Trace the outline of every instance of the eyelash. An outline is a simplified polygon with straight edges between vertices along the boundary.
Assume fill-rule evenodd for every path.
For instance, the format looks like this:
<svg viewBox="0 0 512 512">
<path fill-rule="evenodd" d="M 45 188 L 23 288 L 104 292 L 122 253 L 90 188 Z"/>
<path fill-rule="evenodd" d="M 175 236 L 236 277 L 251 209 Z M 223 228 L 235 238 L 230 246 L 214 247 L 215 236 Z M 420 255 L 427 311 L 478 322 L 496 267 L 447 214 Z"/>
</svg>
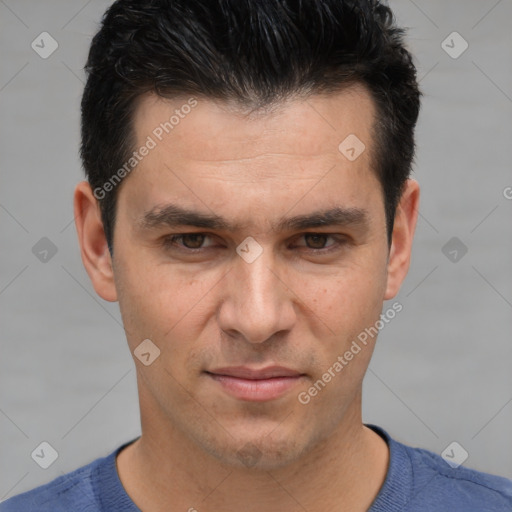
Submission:
<svg viewBox="0 0 512 512">
<path fill-rule="evenodd" d="M 203 236 L 213 238 L 207 233 L 185 233 L 177 235 L 172 235 L 164 237 L 162 243 L 165 250 L 177 249 L 179 251 L 186 252 L 190 254 L 196 254 L 212 248 L 211 247 L 199 248 L 193 249 L 176 245 L 176 240 L 183 240 L 184 237 L 189 236 Z M 326 248 L 315 249 L 313 248 L 304 247 L 306 250 L 314 254 L 327 254 L 338 249 L 342 246 L 347 243 L 346 238 L 341 236 L 337 237 L 335 235 L 328 233 L 322 233 L 308 232 L 300 235 L 299 239 L 308 236 L 317 236 L 335 239 L 335 243 Z"/>
</svg>

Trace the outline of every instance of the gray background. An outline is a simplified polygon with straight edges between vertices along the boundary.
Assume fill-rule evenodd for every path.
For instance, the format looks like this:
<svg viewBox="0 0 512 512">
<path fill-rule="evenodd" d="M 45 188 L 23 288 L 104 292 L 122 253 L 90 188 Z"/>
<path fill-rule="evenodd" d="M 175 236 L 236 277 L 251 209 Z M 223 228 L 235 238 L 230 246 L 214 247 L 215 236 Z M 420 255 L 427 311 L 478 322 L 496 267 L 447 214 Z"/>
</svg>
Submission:
<svg viewBox="0 0 512 512">
<path fill-rule="evenodd" d="M 512 287 L 512 201 L 504 196 L 512 183 L 512 59 L 512 0 L 441 0 L 429 1 L 391 0 L 399 24 L 409 27 L 407 42 L 415 57 L 424 97 L 417 131 L 418 151 L 413 175 L 422 187 L 420 214 L 410 271 L 398 298 L 404 309 L 381 333 L 364 385 L 364 421 L 381 425 L 400 441 L 440 453 L 455 440 L 470 454 L 464 465 L 512 478 Z M 1 248 L 0 305 L 2 326 L 0 420 L 0 500 L 24 491 L 89 462 L 139 435 L 140 425 L 134 365 L 127 347 L 117 304 L 106 303 L 95 294 L 80 259 L 72 209 L 72 193 L 77 182 L 83 178 L 79 158 L 79 104 L 83 86 L 83 69 L 90 40 L 109 1 L 28 1 L 0 0 L 0 39 L 2 51 L 0 83 L 2 185 L 0 189 Z M 32 460 L 31 453 L 44 440 L 57 450 L 59 458 L 45 471 Z M 31 48 L 31 43 L 42 31 L 48 31 L 60 46 L 45 60 Z M 467 50 L 456 59 L 449 56 L 440 44 L 455 30 L 470 44 Z M 43 263 L 31 251 L 42 237 L 50 238 L 58 252 Z M 452 237 L 458 237 L 457 257 L 441 250 Z M 460 41 L 447 44 L 459 50 Z M 461 258 L 463 243 L 469 251 Z"/>
</svg>

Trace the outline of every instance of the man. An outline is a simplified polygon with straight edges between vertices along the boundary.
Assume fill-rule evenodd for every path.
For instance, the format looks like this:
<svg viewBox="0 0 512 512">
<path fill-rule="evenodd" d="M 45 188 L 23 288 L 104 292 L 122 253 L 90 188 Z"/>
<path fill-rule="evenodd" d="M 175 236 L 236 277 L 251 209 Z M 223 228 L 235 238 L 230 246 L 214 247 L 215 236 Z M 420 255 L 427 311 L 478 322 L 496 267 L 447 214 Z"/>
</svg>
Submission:
<svg viewBox="0 0 512 512">
<path fill-rule="evenodd" d="M 137 373 L 143 435 L 93 463 L 1 504 L 0 511 L 266 511 L 512 511 L 512 483 L 506 479 L 447 464 L 439 455 L 400 444 L 379 427 L 361 423 L 361 389 L 379 329 L 402 308 L 397 301 L 383 313 L 383 301 L 396 297 L 409 266 L 419 203 L 419 184 L 409 177 L 414 153 L 414 130 L 420 107 L 415 69 L 389 8 L 376 1 L 196 0 L 138 2 L 121 0 L 111 5 L 92 44 L 87 64 L 88 78 L 82 102 L 82 157 L 88 180 L 75 190 L 75 214 L 82 259 L 96 292 L 105 300 L 118 301 Z"/>
</svg>

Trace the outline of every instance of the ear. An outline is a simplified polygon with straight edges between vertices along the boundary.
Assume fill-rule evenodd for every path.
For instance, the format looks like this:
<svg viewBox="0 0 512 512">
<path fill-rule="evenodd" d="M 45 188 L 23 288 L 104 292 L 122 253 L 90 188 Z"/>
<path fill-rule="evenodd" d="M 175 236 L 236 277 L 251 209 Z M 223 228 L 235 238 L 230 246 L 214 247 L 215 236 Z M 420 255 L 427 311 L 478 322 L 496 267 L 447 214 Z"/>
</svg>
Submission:
<svg viewBox="0 0 512 512">
<path fill-rule="evenodd" d="M 396 210 L 394 225 L 392 235 L 392 242 L 388 259 L 388 265 L 387 286 L 384 299 L 389 300 L 396 296 L 407 273 L 409 268 L 413 239 L 417 220 L 419 204 L 420 191 L 418 182 L 413 179 L 408 179 Z"/>
<path fill-rule="evenodd" d="M 82 261 L 97 294 L 105 300 L 112 302 L 117 301 L 117 292 L 115 286 L 112 262 L 105 235 L 98 201 L 95 197 L 88 182 L 82 181 L 76 187 L 74 195 L 74 214 Z"/>
</svg>

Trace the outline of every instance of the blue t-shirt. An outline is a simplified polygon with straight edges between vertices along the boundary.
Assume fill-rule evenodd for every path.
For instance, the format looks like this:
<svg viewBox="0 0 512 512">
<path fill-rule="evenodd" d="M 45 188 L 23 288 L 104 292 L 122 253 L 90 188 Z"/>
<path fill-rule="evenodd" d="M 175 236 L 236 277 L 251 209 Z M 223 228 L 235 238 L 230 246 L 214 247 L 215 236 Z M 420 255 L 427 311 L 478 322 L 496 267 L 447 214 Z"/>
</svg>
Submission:
<svg viewBox="0 0 512 512">
<path fill-rule="evenodd" d="M 373 425 L 366 425 L 382 436 L 390 448 L 390 461 L 385 482 L 368 512 L 512 512 L 512 481 L 502 478 L 462 467 L 451 468 L 441 456 L 429 451 L 407 446 L 394 440 L 382 429 Z M 49 483 L 13 497 L 0 504 L 0 512 L 141 512 L 126 493 L 119 478 L 116 467 L 116 455 L 135 439 L 118 448 L 109 455 L 58 478 Z"/>
</svg>

